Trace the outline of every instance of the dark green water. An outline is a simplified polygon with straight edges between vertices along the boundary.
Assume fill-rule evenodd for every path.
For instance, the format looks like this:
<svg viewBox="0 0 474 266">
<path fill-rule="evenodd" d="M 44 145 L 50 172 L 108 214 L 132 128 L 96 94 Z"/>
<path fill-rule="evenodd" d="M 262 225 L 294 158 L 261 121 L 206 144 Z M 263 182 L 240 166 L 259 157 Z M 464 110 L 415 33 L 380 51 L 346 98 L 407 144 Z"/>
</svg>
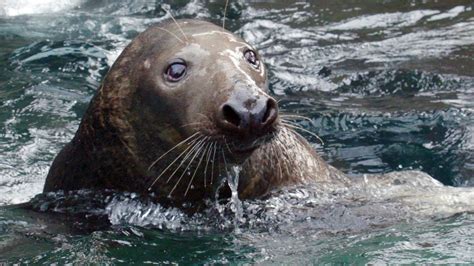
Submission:
<svg viewBox="0 0 474 266">
<path fill-rule="evenodd" d="M 349 174 L 390 172 L 398 170 L 421 169 L 447 185 L 474 186 L 474 4 L 470 1 L 367 1 L 232 1 L 228 11 L 227 28 L 235 32 L 259 49 L 270 72 L 270 86 L 283 111 L 305 115 L 313 121 L 299 124 L 321 136 L 326 143 L 322 146 L 308 135 L 315 147 L 328 162 Z M 474 262 L 474 218 L 472 213 L 421 222 L 407 221 L 391 226 L 366 226 L 367 220 L 337 220 L 334 227 L 328 226 L 338 215 L 335 208 L 325 224 L 317 207 L 308 212 L 295 211 L 295 207 L 308 206 L 308 197 L 299 195 L 290 200 L 280 197 L 261 202 L 244 203 L 245 217 L 223 217 L 213 220 L 206 216 L 189 218 L 180 212 L 123 199 L 108 205 L 107 218 L 115 223 L 113 227 L 91 233 L 71 232 L 58 226 L 54 233 L 39 233 L 42 223 L 19 209 L 0 208 L 0 261 L 41 263 L 92 262 L 232 263 L 261 262 L 297 263 L 460 262 Z M 72 137 L 88 104 L 105 73 L 128 42 L 149 25 L 169 18 L 160 7 L 166 3 L 178 18 L 202 18 L 221 24 L 224 1 L 96 1 L 88 0 L 50 1 L 2 0 L 0 4 L 0 147 L 0 205 L 25 202 L 41 191 L 48 168 L 55 155 Z M 263 205 L 278 210 L 260 215 L 251 211 Z M 40 228 L 31 234 L 32 227 Z"/>
</svg>

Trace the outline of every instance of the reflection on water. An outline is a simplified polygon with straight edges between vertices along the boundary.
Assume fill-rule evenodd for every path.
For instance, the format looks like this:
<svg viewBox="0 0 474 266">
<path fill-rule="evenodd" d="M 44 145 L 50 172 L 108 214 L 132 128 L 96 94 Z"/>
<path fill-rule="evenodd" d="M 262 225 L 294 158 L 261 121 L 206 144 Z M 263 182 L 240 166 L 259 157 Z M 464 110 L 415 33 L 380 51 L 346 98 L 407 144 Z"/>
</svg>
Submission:
<svg viewBox="0 0 474 266">
<path fill-rule="evenodd" d="M 259 49 L 270 71 L 271 92 L 278 97 L 283 111 L 308 116 L 312 121 L 298 121 L 303 127 L 320 135 L 326 141 L 324 146 L 307 136 L 325 159 L 335 166 L 351 174 L 388 172 L 405 169 L 422 169 L 445 184 L 471 187 L 474 183 L 474 13 L 472 1 L 362 1 L 230 1 L 226 25 Z M 224 1 L 77 0 L 51 1 L 7 0 L 0 2 L 0 124 L 0 205 L 27 201 L 41 191 L 48 168 L 55 154 L 72 138 L 87 104 L 110 66 L 129 41 L 148 26 L 170 17 L 160 8 L 164 3 L 179 18 L 202 18 L 221 24 Z M 430 262 L 443 259 L 443 262 L 472 261 L 471 257 L 461 251 L 473 244 L 465 236 L 473 232 L 473 215 L 465 214 L 446 220 L 430 222 L 431 226 L 410 228 L 399 227 L 351 236 L 326 236 L 321 241 L 317 230 L 310 231 L 305 223 L 315 225 L 315 221 L 301 222 L 291 231 L 276 237 L 277 227 L 255 232 L 204 234 L 193 232 L 180 234 L 133 227 L 97 232 L 86 238 L 66 235 L 43 239 L 37 250 L 47 250 L 46 255 L 23 253 L 17 256 L 31 262 L 76 261 L 127 261 L 169 257 L 170 262 L 190 261 L 203 262 L 250 262 L 271 260 L 292 263 L 351 261 L 355 254 L 364 254 L 355 262 L 409 261 Z M 19 214 L 10 211 L 0 212 L 0 235 L 3 240 L 11 228 L 35 224 Z M 124 204 L 130 215 L 145 206 Z M 182 250 L 170 247 L 184 245 L 190 249 L 186 256 L 181 256 Z M 119 225 L 124 217 L 112 216 Z M 167 214 L 155 205 L 156 214 Z M 174 224 L 157 218 L 150 223 L 164 221 L 168 225 Z M 181 216 L 168 209 L 170 217 Z M 19 241 L 26 248 L 33 243 Z M 109 208 L 111 214 L 123 209 Z M 282 211 L 274 214 L 282 218 Z"/>
</svg>

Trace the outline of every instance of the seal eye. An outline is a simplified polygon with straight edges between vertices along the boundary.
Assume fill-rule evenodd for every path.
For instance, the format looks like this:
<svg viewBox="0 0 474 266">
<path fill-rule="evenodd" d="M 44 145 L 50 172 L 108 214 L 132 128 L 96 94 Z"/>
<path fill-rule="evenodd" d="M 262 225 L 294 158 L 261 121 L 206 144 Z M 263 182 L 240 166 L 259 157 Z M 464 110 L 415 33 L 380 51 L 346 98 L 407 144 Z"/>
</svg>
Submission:
<svg viewBox="0 0 474 266">
<path fill-rule="evenodd" d="M 186 72 L 187 66 L 184 60 L 179 59 L 171 63 L 167 68 L 165 72 L 165 76 L 168 81 L 172 82 L 176 82 L 180 80 L 184 77 Z"/>
<path fill-rule="evenodd" d="M 250 50 L 246 50 L 244 53 L 244 57 L 248 63 L 249 63 L 254 67 L 258 69 L 260 65 L 260 61 L 257 57 L 256 53 L 254 51 Z"/>
</svg>

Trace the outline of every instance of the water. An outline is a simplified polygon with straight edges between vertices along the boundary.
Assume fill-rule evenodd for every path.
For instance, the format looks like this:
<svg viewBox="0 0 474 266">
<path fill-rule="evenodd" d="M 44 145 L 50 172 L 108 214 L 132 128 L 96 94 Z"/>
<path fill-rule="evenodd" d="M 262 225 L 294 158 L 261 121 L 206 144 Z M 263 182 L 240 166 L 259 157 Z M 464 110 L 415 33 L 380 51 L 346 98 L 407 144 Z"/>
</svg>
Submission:
<svg viewBox="0 0 474 266">
<path fill-rule="evenodd" d="M 312 121 L 298 121 L 303 127 L 320 135 L 325 145 L 306 135 L 323 157 L 334 166 L 350 174 L 391 172 L 398 170 L 421 169 L 447 185 L 474 186 L 474 7 L 472 1 L 367 1 L 346 2 L 342 1 L 231 1 L 226 26 L 259 49 L 270 72 L 271 93 L 280 100 L 282 112 L 298 113 L 310 117 Z M 0 261 L 41 263 L 58 262 L 169 262 L 222 263 L 267 262 L 292 263 L 462 262 L 473 262 L 474 215 L 466 213 L 450 217 L 418 221 L 408 218 L 393 225 L 385 225 L 383 216 L 358 215 L 356 203 L 337 201 L 338 196 L 324 195 L 312 188 L 295 188 L 265 200 L 241 202 L 234 200 L 220 203 L 221 209 L 210 209 L 200 215 L 190 217 L 176 209 L 167 209 L 129 194 L 98 195 L 93 210 L 76 202 L 70 209 L 52 204 L 42 207 L 82 214 L 95 213 L 99 218 L 76 226 L 72 231 L 58 225 L 53 234 L 41 232 L 42 223 L 21 210 L 3 207 L 0 211 L 0 254 Z M 41 191 L 50 163 L 61 147 L 71 139 L 90 100 L 104 75 L 126 44 L 149 25 L 169 18 L 160 6 L 165 5 L 179 18 L 203 18 L 219 24 L 222 18 L 224 1 L 93 1 L 85 0 L 39 1 L 2 0 L 0 6 L 0 124 L 0 205 L 25 202 Z M 102 218 L 113 226 L 96 229 Z M 53 194 L 49 200 L 42 198 L 38 202 L 54 201 L 61 197 Z M 51 224 L 51 218 L 44 217 L 45 224 Z M 381 203 L 374 202 L 372 207 L 381 208 Z M 393 203 L 392 216 L 399 206 Z"/>
</svg>

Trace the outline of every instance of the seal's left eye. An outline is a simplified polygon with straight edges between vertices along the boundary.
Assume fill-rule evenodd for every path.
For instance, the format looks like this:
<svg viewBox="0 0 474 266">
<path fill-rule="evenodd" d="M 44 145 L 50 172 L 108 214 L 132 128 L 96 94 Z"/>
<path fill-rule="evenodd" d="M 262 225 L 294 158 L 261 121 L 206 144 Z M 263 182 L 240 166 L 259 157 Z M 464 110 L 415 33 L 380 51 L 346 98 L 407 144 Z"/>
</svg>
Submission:
<svg viewBox="0 0 474 266">
<path fill-rule="evenodd" d="M 249 63 L 254 67 L 258 69 L 260 65 L 260 61 L 257 56 L 255 52 L 251 50 L 246 50 L 244 53 L 244 57 L 248 63 Z"/>
<path fill-rule="evenodd" d="M 176 82 L 182 79 L 185 75 L 187 67 L 186 63 L 182 60 L 176 60 L 176 61 L 170 64 L 167 68 L 165 72 L 165 77 L 168 81 L 172 82 Z"/>
</svg>

